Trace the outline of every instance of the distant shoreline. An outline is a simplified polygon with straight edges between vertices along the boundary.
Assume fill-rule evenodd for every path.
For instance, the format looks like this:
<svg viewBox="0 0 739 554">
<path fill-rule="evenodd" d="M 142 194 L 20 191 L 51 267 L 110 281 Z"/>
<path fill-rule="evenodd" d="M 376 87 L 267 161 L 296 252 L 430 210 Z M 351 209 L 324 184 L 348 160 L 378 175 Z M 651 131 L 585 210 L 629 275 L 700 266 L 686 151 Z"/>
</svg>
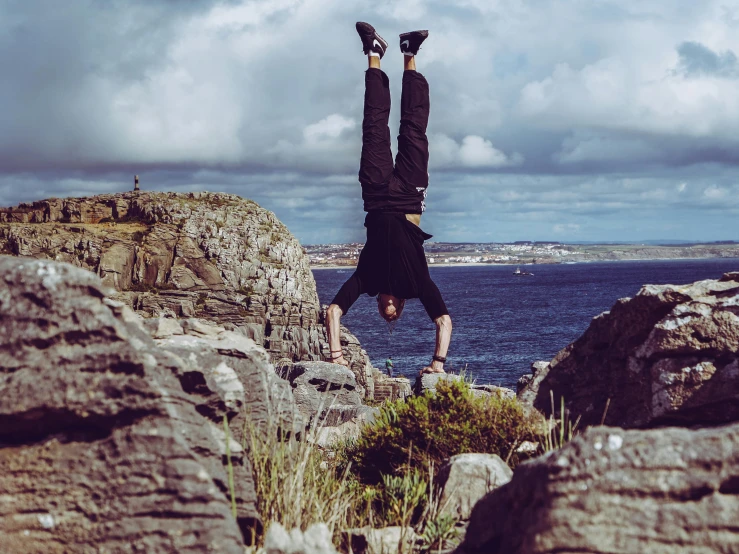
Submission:
<svg viewBox="0 0 739 554">
<path fill-rule="evenodd" d="M 462 262 L 427 264 L 431 267 L 464 267 L 497 266 L 534 266 L 567 265 L 596 263 L 629 262 L 672 261 L 690 261 L 713 260 L 739 260 L 739 255 L 735 257 L 714 256 L 710 257 L 693 257 L 639 258 L 605 259 L 569 260 L 561 262 L 529 263 L 472 262 L 468 263 Z M 340 269 L 355 270 L 357 265 L 311 265 L 310 270 L 335 270 Z"/>
<path fill-rule="evenodd" d="M 529 263 L 523 264 L 494 263 L 472 262 L 468 263 L 460 262 L 456 262 L 452 263 L 438 263 L 428 264 L 429 267 L 447 267 L 470 266 L 494 266 L 533 265 Z M 356 269 L 356 265 L 323 265 L 313 266 L 312 264 L 311 269 Z M 532 264 L 535 265 L 557 265 L 555 264 L 550 264 L 543 263 L 539 264 Z"/>
</svg>

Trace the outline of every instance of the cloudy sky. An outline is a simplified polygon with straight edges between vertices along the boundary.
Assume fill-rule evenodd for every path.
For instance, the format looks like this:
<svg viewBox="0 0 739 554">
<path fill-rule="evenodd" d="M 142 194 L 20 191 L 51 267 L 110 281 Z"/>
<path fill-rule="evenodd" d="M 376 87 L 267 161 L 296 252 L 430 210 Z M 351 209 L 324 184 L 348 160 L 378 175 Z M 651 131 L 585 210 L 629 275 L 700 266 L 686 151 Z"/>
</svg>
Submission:
<svg viewBox="0 0 739 554">
<path fill-rule="evenodd" d="M 0 206 L 46 198 L 128 190 L 137 172 L 145 189 L 226 191 L 248 197 L 275 212 L 304 243 L 362 241 L 362 207 L 357 174 L 360 149 L 364 59 L 354 25 L 358 19 L 371 22 L 392 45 L 383 61 L 395 100 L 390 126 L 396 135 L 402 66 L 397 34 L 421 27 L 431 32 L 416 61 L 431 85 L 429 208 L 421 224 L 440 241 L 739 239 L 739 0 L 364 0 L 0 0 Z"/>
</svg>

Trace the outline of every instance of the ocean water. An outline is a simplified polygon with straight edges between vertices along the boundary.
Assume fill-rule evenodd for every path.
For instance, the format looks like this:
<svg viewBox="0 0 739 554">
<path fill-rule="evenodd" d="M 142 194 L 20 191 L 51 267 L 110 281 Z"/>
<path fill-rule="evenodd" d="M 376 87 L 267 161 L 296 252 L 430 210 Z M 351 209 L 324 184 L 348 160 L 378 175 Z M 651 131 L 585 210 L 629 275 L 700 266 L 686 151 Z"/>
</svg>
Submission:
<svg viewBox="0 0 739 554">
<path fill-rule="evenodd" d="M 561 265 L 529 265 L 520 267 L 536 274 L 530 277 L 514 276 L 512 266 L 432 267 L 431 274 L 443 295 L 453 321 L 453 333 L 446 368 L 456 370 L 464 368 L 480 383 L 491 383 L 513 388 L 521 375 L 529 372 L 530 364 L 538 360 L 549 360 L 560 350 L 576 339 L 585 331 L 593 317 L 608 309 L 620 298 L 635 295 L 643 284 L 684 284 L 703 279 L 718 278 L 725 272 L 739 270 L 739 259 L 654 261 L 588 263 Z M 375 299 L 363 295 L 341 319 L 359 339 L 376 367 L 384 369 L 385 358 L 392 355 L 396 372 L 411 378 L 432 359 L 435 341 L 435 328 L 417 299 L 408 301 L 403 314 L 392 333 L 377 312 Z M 319 269 L 314 272 L 321 304 L 328 304 L 345 280 L 350 277 L 352 270 Z"/>
</svg>

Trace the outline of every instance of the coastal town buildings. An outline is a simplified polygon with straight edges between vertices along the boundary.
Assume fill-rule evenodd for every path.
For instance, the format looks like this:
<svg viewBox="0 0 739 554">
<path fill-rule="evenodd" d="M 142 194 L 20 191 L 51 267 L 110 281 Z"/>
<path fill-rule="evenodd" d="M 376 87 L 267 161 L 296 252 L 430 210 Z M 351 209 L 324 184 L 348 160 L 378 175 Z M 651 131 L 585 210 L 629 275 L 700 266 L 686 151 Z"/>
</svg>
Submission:
<svg viewBox="0 0 739 554">
<path fill-rule="evenodd" d="M 512 243 L 455 243 L 429 242 L 424 245 L 428 263 L 433 266 L 464 264 L 509 264 L 513 265 L 567 263 L 593 261 L 648 259 L 739 257 L 739 244 L 725 241 L 720 243 L 667 245 L 657 244 L 565 244 L 556 242 L 519 241 Z M 305 250 L 313 267 L 356 266 L 363 243 L 344 244 L 306 245 Z"/>
</svg>

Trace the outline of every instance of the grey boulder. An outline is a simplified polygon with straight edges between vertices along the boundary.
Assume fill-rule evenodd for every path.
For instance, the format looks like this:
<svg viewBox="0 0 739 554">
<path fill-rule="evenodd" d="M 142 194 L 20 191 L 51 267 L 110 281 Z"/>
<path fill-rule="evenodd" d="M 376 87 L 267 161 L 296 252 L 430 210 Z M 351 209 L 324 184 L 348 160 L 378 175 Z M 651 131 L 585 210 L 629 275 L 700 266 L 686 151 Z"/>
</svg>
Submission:
<svg viewBox="0 0 739 554">
<path fill-rule="evenodd" d="M 355 554 L 386 554 L 400 552 L 410 552 L 418 538 L 412 527 L 390 526 L 392 527 L 376 528 L 367 527 L 349 530 L 345 534 L 345 539 L 348 543 L 349 550 Z"/>
<path fill-rule="evenodd" d="M 197 411 L 215 421 L 222 420 L 223 414 L 228 417 L 235 437 L 241 443 L 244 420 L 247 416 L 252 424 L 260 428 L 270 427 L 285 434 L 298 433 L 305 427 L 305 421 L 298 411 L 289 384 L 277 376 L 265 350 L 251 339 L 242 334 L 196 320 L 182 320 L 183 333 L 177 333 L 155 340 L 161 348 L 177 357 L 180 363 L 175 370 L 184 390 L 192 395 L 197 401 Z M 159 337 L 163 325 L 160 319 L 156 326 Z"/>
<path fill-rule="evenodd" d="M 243 534 L 259 524 L 253 480 L 242 482 L 237 499 L 238 522 L 231 514 L 222 431 L 195 409 L 197 404 L 174 376 L 179 362 L 156 346 L 129 308 L 109 299 L 100 279 L 88 271 L 55 262 L 0 256 L 0 492 L 0 552 L 44 553 L 89 552 L 214 552 L 243 553 Z M 244 471 L 250 475 L 248 460 L 242 460 Z"/>
<path fill-rule="evenodd" d="M 373 371 L 374 389 L 374 401 L 392 401 L 400 399 L 404 399 L 412 395 L 413 392 L 410 381 L 404 377 L 389 377 L 375 368 Z"/>
<path fill-rule="evenodd" d="M 327 362 L 299 362 L 283 367 L 280 371 L 280 376 L 290 383 L 298 410 L 307 418 L 311 420 L 316 417 L 320 418 L 323 424 L 332 426 L 339 425 L 356 417 L 366 408 L 362 405 L 363 391 L 357 383 L 355 375 L 351 370 L 343 366 Z"/>
<path fill-rule="evenodd" d="M 428 392 L 434 392 L 439 383 L 460 382 L 464 381 L 464 377 L 460 375 L 445 373 L 424 373 L 417 376 L 413 390 L 415 395 L 422 395 Z M 511 399 L 516 397 L 516 393 L 510 389 L 490 384 L 479 384 L 472 382 L 469 387 L 473 395 L 478 397 L 485 396 L 495 396 L 506 399 Z"/>
<path fill-rule="evenodd" d="M 422 395 L 429 391 L 432 392 L 436 390 L 437 385 L 441 382 L 449 382 L 462 380 L 461 376 L 447 373 L 425 373 L 417 376 L 413 389 L 414 395 Z"/>
<path fill-rule="evenodd" d="M 604 427 L 592 427 L 560 449 L 518 466 L 510 483 L 488 494 L 474 507 L 466 536 L 457 554 L 540 554 L 558 552 L 599 552 L 617 554 L 705 554 L 737 552 L 739 511 L 739 423 L 728 426 L 698 430 L 667 428 L 646 431 Z"/>
<path fill-rule="evenodd" d="M 440 468 L 437 482 L 440 489 L 440 505 L 442 513 L 452 515 L 458 520 L 468 520 L 475 504 L 484 496 L 491 491 L 509 482 L 514 473 L 499 456 L 493 454 L 471 453 L 466 453 L 453 456 Z"/>
<path fill-rule="evenodd" d="M 265 536 L 264 547 L 265 554 L 336 554 L 337 552 L 333 544 L 330 529 L 323 523 L 317 523 L 310 526 L 305 531 L 295 528 L 289 531 L 277 522 L 271 522 Z"/>
</svg>

